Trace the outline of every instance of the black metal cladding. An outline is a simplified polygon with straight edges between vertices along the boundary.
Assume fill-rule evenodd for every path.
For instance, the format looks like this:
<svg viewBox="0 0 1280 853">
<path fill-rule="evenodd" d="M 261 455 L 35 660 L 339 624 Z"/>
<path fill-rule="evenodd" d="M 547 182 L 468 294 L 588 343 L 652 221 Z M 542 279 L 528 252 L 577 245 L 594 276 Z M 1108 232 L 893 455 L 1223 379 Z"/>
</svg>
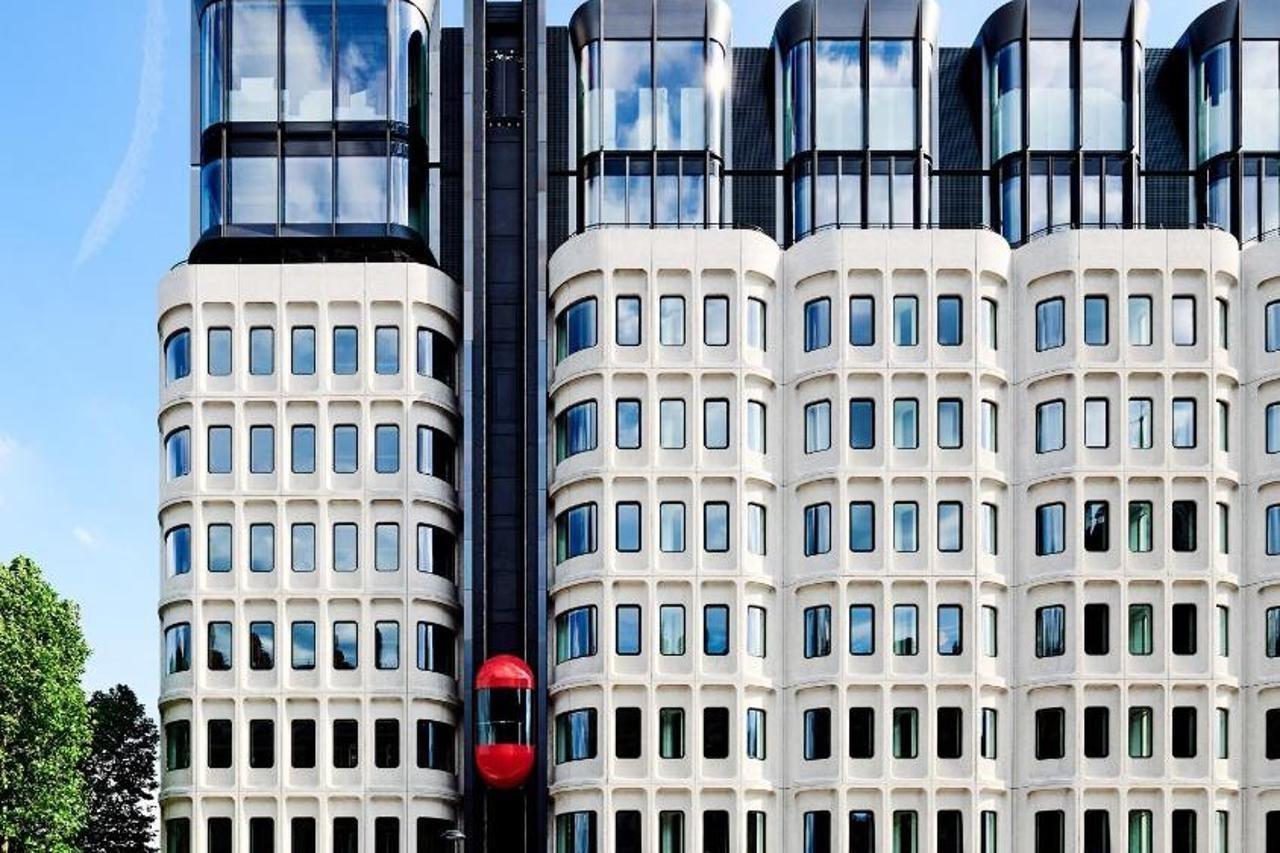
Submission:
<svg viewBox="0 0 1280 853">
<path fill-rule="evenodd" d="M 731 122 L 734 129 L 732 154 L 733 168 L 730 172 L 733 223 L 737 226 L 757 229 L 771 235 L 775 234 L 777 226 L 774 118 L 770 102 L 759 94 L 771 90 L 772 52 L 767 48 L 738 48 L 732 53 L 733 85 L 731 89 Z"/>
</svg>

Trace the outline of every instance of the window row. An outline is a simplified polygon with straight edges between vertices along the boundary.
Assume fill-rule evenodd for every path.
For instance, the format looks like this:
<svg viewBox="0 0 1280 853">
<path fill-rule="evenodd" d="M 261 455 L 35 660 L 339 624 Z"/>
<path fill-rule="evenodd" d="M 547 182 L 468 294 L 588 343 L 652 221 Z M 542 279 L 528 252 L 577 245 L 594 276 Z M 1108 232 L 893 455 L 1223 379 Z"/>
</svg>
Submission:
<svg viewBox="0 0 1280 853">
<path fill-rule="evenodd" d="M 1063 398 L 1038 403 L 1035 408 L 1035 450 L 1037 454 L 1054 452 L 1066 448 L 1067 404 Z M 1086 397 L 1082 404 L 1082 445 L 1089 449 L 1105 449 L 1112 446 L 1112 400 L 1105 397 Z M 1175 449 L 1193 449 L 1199 445 L 1198 415 L 1199 405 L 1195 397 L 1172 397 L 1168 427 L 1170 446 Z M 1127 447 L 1133 450 L 1153 450 L 1156 428 L 1154 401 L 1148 397 L 1130 397 L 1127 409 Z M 1216 403 L 1217 429 L 1217 448 L 1225 453 L 1230 450 L 1230 404 L 1219 399 Z M 1274 413 L 1268 408 L 1268 442 L 1272 436 L 1272 419 L 1280 429 L 1280 406 Z M 1280 445 L 1280 433 L 1275 439 Z"/>
<path fill-rule="evenodd" d="M 555 319 L 555 354 L 557 363 L 578 352 L 595 347 L 598 343 L 598 303 L 596 297 L 588 297 L 576 301 L 561 311 Z M 658 341 L 661 346 L 681 347 L 687 344 L 687 309 L 685 296 L 663 295 L 658 298 Z M 615 345 L 622 347 L 636 347 L 642 344 L 644 324 L 642 296 L 638 295 L 621 295 L 615 298 Z M 714 295 L 704 297 L 702 305 L 703 343 L 710 347 L 724 347 L 730 344 L 731 304 L 729 296 Z M 767 305 L 762 299 L 747 298 L 744 334 L 746 346 L 764 352 L 767 348 Z"/>
<path fill-rule="evenodd" d="M 556 616 L 554 646 L 557 664 L 596 655 L 598 651 L 598 614 L 594 604 L 566 610 Z M 685 606 L 680 604 L 663 604 L 658 606 L 658 653 L 663 656 L 681 656 L 686 654 L 687 619 Z M 644 626 L 643 609 L 639 604 L 620 604 L 615 607 L 615 653 L 621 656 L 636 656 L 642 654 Z M 729 654 L 731 641 L 730 606 L 725 604 L 708 604 L 703 607 L 702 631 L 704 655 L 725 656 Z M 763 606 L 747 606 L 745 650 L 750 657 L 765 658 L 767 651 L 767 610 Z"/>
<path fill-rule="evenodd" d="M 1035 512 L 1035 552 L 1038 557 L 1063 553 L 1066 549 L 1066 504 L 1059 502 L 1037 506 Z M 1194 553 L 1199 549 L 1198 522 L 1198 502 L 1193 500 L 1175 500 L 1170 503 L 1168 518 L 1169 546 L 1174 553 Z M 1107 500 L 1085 500 L 1083 511 L 1083 544 L 1085 552 L 1106 552 L 1111 550 L 1111 502 Z M 1155 523 L 1154 504 L 1151 500 L 1130 500 L 1127 511 L 1127 548 L 1130 553 L 1153 553 Z M 1224 503 L 1217 503 L 1218 524 L 1217 553 L 1228 553 L 1230 541 L 1230 507 Z M 1268 508 L 1268 541 L 1270 538 L 1272 513 Z M 1280 526 L 1280 506 L 1275 520 Z"/>
<path fill-rule="evenodd" d="M 420 425 L 416 429 L 416 472 L 453 483 L 455 473 L 456 443 L 452 436 L 438 428 Z M 330 457 L 332 472 L 336 474 L 359 473 L 361 453 L 359 427 L 355 424 L 333 425 Z M 299 424 L 289 427 L 289 463 L 292 474 L 316 474 L 319 443 L 316 425 Z M 275 474 L 277 465 L 276 426 L 263 424 L 248 427 L 248 470 L 250 474 Z M 395 474 L 401 470 L 401 427 L 397 424 L 378 424 L 373 429 L 373 465 L 375 474 Z M 233 426 L 214 425 L 207 428 L 206 445 L 207 473 L 212 474 L 232 474 L 234 469 Z M 167 434 L 165 438 L 166 474 L 170 481 L 191 474 L 192 436 L 190 427 L 182 427 Z"/>
<path fill-rule="evenodd" d="M 920 504 L 914 501 L 896 501 L 891 504 L 892 550 L 899 553 L 915 553 L 920 550 L 921 540 L 920 534 L 921 514 Z M 803 512 L 803 552 L 806 557 L 828 554 L 832 549 L 832 505 L 826 502 L 805 506 Z M 960 501 L 939 501 L 936 505 L 936 520 L 935 537 L 937 550 L 942 553 L 958 553 L 964 550 L 964 530 L 965 504 Z M 877 550 L 876 532 L 878 528 L 876 517 L 877 503 L 870 501 L 854 501 L 849 504 L 849 552 L 868 553 Z M 994 556 L 998 551 L 998 506 L 983 502 L 977 522 L 980 526 L 983 553 Z"/>
<path fill-rule="evenodd" d="M 923 427 L 920 401 L 915 398 L 895 398 L 892 402 L 890 430 L 894 449 L 910 450 L 919 449 Z M 872 449 L 877 446 L 877 402 L 870 398 L 852 398 L 848 404 L 848 447 L 857 450 Z M 830 450 L 832 446 L 832 401 L 818 400 L 805 404 L 803 409 L 804 453 L 809 454 Z M 958 398 L 939 398 L 936 403 L 936 444 L 939 449 L 961 449 L 964 445 L 964 401 Z M 999 404 L 983 399 L 980 403 L 979 442 L 982 449 L 993 453 L 999 451 Z"/>
<path fill-rule="evenodd" d="M 417 853 L 455 853 L 455 844 L 450 833 L 454 828 L 450 822 L 438 819 L 418 818 L 416 822 Z M 206 843 L 200 848 L 210 853 L 233 853 L 240 830 L 231 817 L 209 817 L 206 822 Z M 287 832 L 289 853 L 319 853 L 317 821 L 315 817 L 292 817 L 281 831 Z M 248 836 L 247 853 L 283 853 L 284 847 L 277 844 L 276 819 L 269 817 L 250 817 L 246 820 Z M 331 827 L 331 846 L 323 853 L 359 853 L 363 835 L 357 817 L 333 817 Z M 375 817 L 373 821 L 373 853 L 400 853 L 401 823 L 399 817 Z M 164 821 L 164 853 L 190 853 L 193 849 L 191 818 L 172 818 Z"/>
<path fill-rule="evenodd" d="M 1066 346 L 1066 301 L 1062 296 L 1039 301 L 1035 309 L 1035 348 L 1038 353 Z M 1110 301 L 1107 295 L 1091 294 L 1083 296 L 1082 341 L 1087 346 L 1107 346 L 1110 342 Z M 1171 296 L 1169 322 L 1171 344 L 1177 346 L 1195 346 L 1198 340 L 1197 299 L 1191 295 Z M 1153 297 L 1146 295 L 1134 295 L 1127 298 L 1127 343 L 1131 346 L 1153 346 Z M 1217 297 L 1218 347 L 1229 349 L 1230 314 L 1228 300 Z"/>
<path fill-rule="evenodd" d="M 416 370 L 418 375 L 436 379 L 455 388 L 457 351 L 454 343 L 440 332 L 420 326 L 416 332 Z M 276 372 L 276 329 L 271 326 L 252 326 L 248 333 L 247 363 L 250 376 L 270 376 Z M 355 375 L 359 372 L 360 356 L 359 328 L 353 326 L 335 326 L 332 331 L 331 368 L 334 375 Z M 373 367 L 376 375 L 398 375 L 401 371 L 401 329 L 397 326 L 377 326 L 374 331 Z M 296 376 L 313 376 L 317 370 L 317 332 L 314 326 L 295 326 L 290 329 L 290 372 Z M 188 377 L 192 368 L 191 331 L 184 328 L 169 335 L 164 342 L 165 380 L 169 384 Z M 233 333 L 231 327 L 211 327 L 207 333 L 207 374 L 214 377 L 231 376 L 233 368 Z"/>
<path fill-rule="evenodd" d="M 807 301 L 803 307 L 803 346 L 806 353 L 832 346 L 832 301 L 828 296 Z M 895 296 L 892 300 L 892 338 L 894 346 L 911 347 L 919 346 L 921 320 L 920 299 L 915 296 Z M 958 295 L 942 295 L 937 297 L 935 323 L 937 345 L 945 347 L 961 346 L 964 341 L 963 297 Z M 869 296 L 852 296 L 849 300 L 849 345 L 856 347 L 874 346 L 877 342 L 875 297 Z M 992 350 L 998 349 L 998 302 L 989 298 L 982 298 L 981 325 L 985 343 Z"/>
<path fill-rule="evenodd" d="M 209 719 L 206 723 L 205 753 L 207 769 L 232 769 L 237 753 L 250 769 L 271 769 L 277 766 L 277 728 L 275 719 L 250 719 L 237 750 L 232 719 Z M 421 719 L 415 722 L 415 763 L 418 768 L 453 773 L 456 769 L 456 731 L 453 725 L 441 721 Z M 314 769 L 317 765 L 317 723 L 311 719 L 292 719 L 288 727 L 288 763 L 293 769 Z M 331 726 L 332 768 L 351 769 L 359 767 L 360 747 L 360 722 L 355 719 L 334 719 Z M 372 749 L 374 766 L 381 770 L 401 767 L 401 721 L 397 719 L 376 719 L 373 726 Z M 165 724 L 165 770 L 173 771 L 191 768 L 191 723 L 186 719 Z"/>
<path fill-rule="evenodd" d="M 569 508 L 558 514 L 555 520 L 555 554 L 557 563 L 596 552 L 598 548 L 597 504 L 583 503 Z M 681 553 L 687 551 L 687 507 L 683 501 L 662 501 L 658 507 L 658 550 L 664 553 Z M 615 550 L 619 553 L 640 553 L 643 549 L 645 512 L 642 502 L 623 501 L 615 504 Z M 702 507 L 702 549 L 709 553 L 726 553 L 730 551 L 731 504 L 725 501 L 706 501 Z M 747 530 L 747 553 L 754 555 L 766 554 L 767 509 L 762 504 L 748 503 L 745 519 Z"/>
<path fill-rule="evenodd" d="M 456 676 L 456 631 L 436 623 L 421 621 L 416 625 L 416 666 L 418 670 L 452 677 Z M 249 621 L 247 635 L 249 669 L 256 671 L 269 671 L 275 669 L 277 658 L 275 621 Z M 234 627 L 230 621 L 209 621 L 206 630 L 206 669 L 212 672 L 230 672 L 234 664 Z M 355 621 L 334 620 L 331 631 L 331 666 L 334 671 L 356 671 L 359 666 L 359 624 Z M 191 671 L 193 666 L 194 652 L 191 624 L 184 622 L 168 626 L 164 632 L 165 672 L 170 675 Z M 313 621 L 293 621 L 289 627 L 289 666 L 296 671 L 316 670 L 318 661 L 317 624 Z M 373 625 L 373 662 L 377 670 L 398 670 L 401 666 L 402 643 L 400 622 L 392 620 L 378 620 Z"/>
<path fill-rule="evenodd" d="M 1039 607 L 1035 612 L 1035 654 L 1037 658 L 1063 656 L 1067 649 L 1067 608 L 1059 604 Z M 1170 650 L 1174 655 L 1184 656 L 1195 655 L 1199 648 L 1199 629 L 1198 606 L 1193 603 L 1174 603 L 1167 615 Z M 1082 616 L 1083 653 L 1092 656 L 1109 655 L 1112 649 L 1111 637 L 1112 625 L 1110 604 L 1094 602 L 1083 604 Z M 1127 649 L 1130 655 L 1149 656 L 1153 654 L 1156 628 L 1156 612 L 1151 603 L 1130 603 L 1128 607 Z M 1230 609 L 1224 605 L 1215 605 L 1217 655 L 1227 657 L 1230 651 Z"/>
<path fill-rule="evenodd" d="M 570 405 L 556 416 L 554 427 L 555 454 L 557 464 L 574 455 L 598 449 L 598 402 L 593 399 Z M 662 450 L 681 450 L 687 448 L 688 434 L 687 401 L 680 398 L 664 398 L 658 401 L 658 445 Z M 642 400 L 635 398 L 621 398 L 614 401 L 615 448 L 625 450 L 641 449 L 644 443 L 645 426 Z M 702 402 L 702 444 L 705 449 L 729 449 L 731 430 L 730 401 L 725 398 L 708 398 Z M 767 450 L 767 408 L 765 403 L 749 399 L 746 404 L 746 446 L 749 451 L 764 454 Z"/>
<path fill-rule="evenodd" d="M 581 708 L 556 714 L 554 726 L 554 754 L 556 764 L 592 759 L 598 756 L 598 733 L 597 710 L 593 708 Z M 731 752 L 730 709 L 726 707 L 703 707 L 701 715 L 701 727 L 696 729 L 702 741 L 702 756 L 707 759 L 727 759 Z M 614 711 L 614 754 L 617 759 L 631 760 L 643 758 L 643 710 L 638 707 L 616 707 Z M 682 759 L 686 757 L 687 738 L 686 727 L 686 709 L 679 707 L 661 707 L 657 713 L 657 732 L 658 754 L 661 759 Z M 764 760 L 766 756 L 766 712 L 759 708 L 747 708 L 745 718 L 745 757 L 754 760 Z"/>
<path fill-rule="evenodd" d="M 455 577 L 456 558 L 456 539 L 452 533 L 429 524 L 418 524 L 417 528 L 415 566 L 417 571 L 436 575 L 452 581 Z M 357 572 L 361 564 L 360 528 L 355 522 L 336 522 L 331 527 L 329 562 L 334 572 Z M 272 523 L 252 523 L 248 525 L 247 568 L 252 573 L 269 573 L 275 571 L 279 553 L 276 540 L 276 525 Z M 289 567 L 292 572 L 309 573 L 318 570 L 317 529 L 315 523 L 294 523 L 289 528 Z M 234 567 L 234 529 L 230 523 L 209 523 L 206 528 L 206 570 L 212 573 L 230 573 Z M 401 569 L 401 532 L 399 523 L 387 522 L 373 524 L 373 569 L 379 572 L 395 572 Z M 190 574 L 192 567 L 192 533 L 189 525 L 178 525 L 165 532 L 166 570 L 169 577 Z"/>
<path fill-rule="evenodd" d="M 1035 760 L 1060 760 L 1065 758 L 1067 744 L 1066 711 L 1063 707 L 1037 709 L 1034 714 L 1035 742 Z M 1080 750 L 1084 758 L 1106 758 L 1110 757 L 1112 735 L 1111 708 L 1104 706 L 1088 706 L 1083 709 Z M 1155 712 L 1151 706 L 1135 706 L 1127 708 L 1127 726 L 1121 736 L 1125 738 L 1128 757 L 1132 759 L 1152 759 L 1156 740 L 1154 729 Z M 1195 758 L 1198 753 L 1198 708 L 1194 706 L 1173 706 L 1170 711 L 1170 757 L 1175 758 Z M 1229 735 L 1230 709 L 1216 707 L 1216 758 L 1229 759 Z"/>
</svg>

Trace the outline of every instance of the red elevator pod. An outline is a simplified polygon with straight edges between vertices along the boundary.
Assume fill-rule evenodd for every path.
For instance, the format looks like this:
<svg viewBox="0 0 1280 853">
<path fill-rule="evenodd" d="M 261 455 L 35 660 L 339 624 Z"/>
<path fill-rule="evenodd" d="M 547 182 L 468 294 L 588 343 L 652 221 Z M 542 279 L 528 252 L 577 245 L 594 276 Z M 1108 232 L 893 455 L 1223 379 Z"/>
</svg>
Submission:
<svg viewBox="0 0 1280 853">
<path fill-rule="evenodd" d="M 531 742 L 532 728 L 532 705 L 535 682 L 532 671 L 524 661 L 511 655 L 499 655 L 486 660 L 475 677 L 477 726 L 475 759 L 478 772 L 490 787 L 507 790 L 518 788 L 526 781 L 534 765 L 535 749 Z"/>
</svg>

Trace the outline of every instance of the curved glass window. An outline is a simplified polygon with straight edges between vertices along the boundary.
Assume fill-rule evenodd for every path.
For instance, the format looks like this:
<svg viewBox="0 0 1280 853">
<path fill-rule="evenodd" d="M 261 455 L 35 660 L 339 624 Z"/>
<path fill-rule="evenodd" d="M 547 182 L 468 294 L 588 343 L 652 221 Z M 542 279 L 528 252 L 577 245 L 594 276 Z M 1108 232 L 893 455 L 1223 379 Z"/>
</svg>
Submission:
<svg viewBox="0 0 1280 853">
<path fill-rule="evenodd" d="M 1242 124 L 1242 147 L 1247 151 L 1280 151 L 1280 41 L 1244 41 L 1243 45 L 1241 77 L 1242 91 L 1242 115 L 1248 118 Z"/>
<path fill-rule="evenodd" d="M 1205 223 L 1230 231 L 1232 224 L 1231 204 L 1232 190 L 1231 162 L 1223 160 L 1210 164 L 1207 173 L 1205 191 Z"/>
<path fill-rule="evenodd" d="M 813 149 L 810 119 L 813 107 L 811 99 L 812 85 L 812 42 L 805 40 L 793 46 L 788 53 L 784 71 L 785 125 L 784 136 L 787 147 L 785 152 L 788 159 L 796 153 Z"/>
<path fill-rule="evenodd" d="M 1003 237 L 1010 243 L 1020 243 L 1023 235 L 1022 174 L 1022 162 L 1014 159 L 1003 170 L 1000 195 L 1001 199 L 1001 216 Z"/>
<path fill-rule="evenodd" d="M 603 42 L 601 64 L 602 82 L 589 81 L 602 89 L 601 105 L 603 109 L 600 143 L 603 148 L 627 150 L 648 149 L 652 147 L 652 84 L 651 45 L 649 41 L 630 41 L 608 40 Z"/>
<path fill-rule="evenodd" d="M 696 150 L 705 147 L 707 142 L 705 105 L 706 91 L 704 84 L 708 75 L 702 41 L 659 41 L 656 46 L 656 59 L 657 79 L 655 92 L 657 123 L 656 147 L 663 149 Z"/>
<path fill-rule="evenodd" d="M 288 121 L 330 121 L 333 115 L 332 92 L 333 61 L 332 56 L 332 0 L 284 0 L 284 77 L 282 93 L 283 120 Z"/>
<path fill-rule="evenodd" d="M 596 551 L 596 505 L 592 503 L 579 505 L 569 509 L 557 516 L 555 524 L 556 528 L 556 555 L 557 563 Z"/>
<path fill-rule="evenodd" d="M 588 297 L 572 304 L 556 317 L 556 358 L 557 362 L 577 352 L 596 346 L 597 340 L 597 300 L 593 297 Z"/>
<path fill-rule="evenodd" d="M 184 575 L 190 573 L 191 563 L 191 535 L 189 526 L 183 525 L 171 529 L 165 533 L 165 543 L 167 571 L 170 576 Z"/>
<path fill-rule="evenodd" d="M 321 156 L 286 156 L 283 162 L 284 190 L 284 222 L 288 224 L 311 225 L 316 224 L 327 225 L 333 221 L 333 188 L 332 184 L 333 166 L 332 158 L 327 155 Z"/>
<path fill-rule="evenodd" d="M 451 483 L 454 478 L 455 443 L 452 437 L 443 431 L 432 427 L 419 426 L 417 432 L 417 471 L 421 474 L 438 478 Z"/>
<path fill-rule="evenodd" d="M 226 19 L 224 3 L 216 3 L 207 7 L 202 13 L 200 58 L 201 64 L 201 129 L 223 121 L 223 108 L 222 97 L 224 86 L 223 74 L 225 57 L 224 52 Z"/>
<path fill-rule="evenodd" d="M 1030 75 L 1030 148 L 1044 150 L 1062 150 L 1075 148 L 1075 116 L 1072 83 L 1072 59 L 1071 42 L 1064 40 L 1033 40 L 1030 44 L 1028 68 Z"/>
<path fill-rule="evenodd" d="M 1230 150 L 1232 146 L 1233 105 L 1231 96 L 1232 54 L 1230 43 L 1225 42 L 1212 48 L 1203 55 L 1197 65 L 1198 149 L 1200 162 Z"/>
<path fill-rule="evenodd" d="M 175 382 L 190 375 L 190 332 L 186 328 L 172 334 L 166 339 L 164 348 L 166 376 L 166 384 Z"/>
<path fill-rule="evenodd" d="M 170 433 L 165 440 L 165 451 L 167 463 L 166 471 L 168 479 L 173 480 L 190 474 L 191 458 L 191 429 L 183 427 Z"/>
<path fill-rule="evenodd" d="M 908 40 L 872 40 L 869 47 L 869 82 L 870 98 L 869 107 L 870 147 L 885 150 L 910 150 L 916 146 L 916 117 L 917 109 L 914 79 L 915 43 Z"/>
<path fill-rule="evenodd" d="M 577 454 L 593 450 L 597 447 L 597 405 L 595 401 L 587 401 L 575 405 L 565 410 L 556 418 L 556 457 L 557 463 Z"/>
<path fill-rule="evenodd" d="M 1000 49 L 991 60 L 990 77 L 991 99 L 991 146 L 993 157 L 997 159 L 1022 147 L 1022 43 L 1013 42 Z"/>
<path fill-rule="evenodd" d="M 596 754 L 596 709 L 580 709 L 559 714 L 556 718 L 555 760 L 557 764 L 594 758 Z"/>
<path fill-rule="evenodd" d="M 861 149 L 863 145 L 862 78 L 861 43 L 857 41 L 821 39 L 816 42 L 816 94 L 815 98 L 817 133 L 817 147 L 824 149 Z"/>
<path fill-rule="evenodd" d="M 556 662 L 559 663 L 596 654 L 596 609 L 593 605 L 573 609 L 560 614 L 556 619 Z"/>
<path fill-rule="evenodd" d="M 1082 54 L 1083 116 L 1082 140 L 1083 148 L 1097 150 L 1124 150 L 1128 149 L 1128 116 L 1125 90 L 1124 45 L 1118 41 L 1084 41 Z"/>
<path fill-rule="evenodd" d="M 168 674 L 174 674 L 189 671 L 191 667 L 192 652 L 191 645 L 191 633 L 189 623 L 182 623 L 165 628 L 165 644 L 166 670 Z"/>
<path fill-rule="evenodd" d="M 1244 158 L 1242 165 L 1242 179 L 1241 183 L 1242 205 L 1241 240 L 1246 241 L 1273 234 L 1280 230 L 1280 157 Z"/>
<path fill-rule="evenodd" d="M 236 34 L 231 40 L 228 88 L 228 119 L 232 121 L 275 122 L 277 117 L 278 26 L 278 0 L 236 0 L 231 7 L 231 31 Z"/>
<path fill-rule="evenodd" d="M 338 5 L 336 111 L 338 120 L 356 121 L 385 119 L 388 115 L 387 104 L 388 89 L 387 80 L 388 57 L 387 0 L 343 0 Z"/>
</svg>

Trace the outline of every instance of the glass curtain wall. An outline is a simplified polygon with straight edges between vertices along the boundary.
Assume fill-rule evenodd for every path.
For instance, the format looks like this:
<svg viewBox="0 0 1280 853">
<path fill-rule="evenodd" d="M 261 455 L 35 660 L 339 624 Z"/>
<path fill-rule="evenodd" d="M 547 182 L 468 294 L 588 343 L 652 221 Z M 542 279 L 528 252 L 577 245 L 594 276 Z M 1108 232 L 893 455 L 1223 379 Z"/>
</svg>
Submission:
<svg viewBox="0 0 1280 853">
<path fill-rule="evenodd" d="M 1141 134 L 1139 128 L 1144 55 L 1132 3 L 1124 4 L 1127 16 L 1108 11 L 1109 20 L 1092 22 L 1088 4 L 1070 4 L 1074 14 L 1057 20 L 1027 19 L 1029 2 L 1006 7 L 989 19 L 983 31 L 986 81 L 987 147 L 993 178 L 992 209 L 1002 235 L 1013 245 L 1065 228 L 1118 228 L 1133 225 L 1139 217 L 1137 180 Z"/>
<path fill-rule="evenodd" d="M 854 30 L 838 11 L 827 17 L 823 0 L 805 0 L 790 9 L 777 28 L 773 47 L 781 67 L 782 138 L 786 193 L 785 242 L 792 243 L 813 232 L 835 227 L 926 227 L 933 222 L 930 187 L 932 164 L 932 85 L 937 73 L 933 35 L 921 32 L 921 4 L 915 7 L 915 26 L 882 33 L 876 22 L 859 16 Z"/>
<path fill-rule="evenodd" d="M 575 49 L 577 59 L 578 107 L 579 215 L 582 228 L 605 226 L 659 227 L 717 227 L 723 222 L 722 188 L 725 144 L 725 100 L 729 73 L 726 42 L 705 33 L 698 38 L 594 37 Z M 607 2 L 600 5 L 604 19 L 608 20 Z M 590 24 L 598 31 L 600 22 Z"/>
<path fill-rule="evenodd" d="M 214 0 L 200 10 L 201 233 L 206 237 L 281 236 L 399 237 L 428 249 L 432 239 L 428 205 L 430 177 L 429 110 L 430 30 L 421 10 L 409 0 Z"/>
</svg>

